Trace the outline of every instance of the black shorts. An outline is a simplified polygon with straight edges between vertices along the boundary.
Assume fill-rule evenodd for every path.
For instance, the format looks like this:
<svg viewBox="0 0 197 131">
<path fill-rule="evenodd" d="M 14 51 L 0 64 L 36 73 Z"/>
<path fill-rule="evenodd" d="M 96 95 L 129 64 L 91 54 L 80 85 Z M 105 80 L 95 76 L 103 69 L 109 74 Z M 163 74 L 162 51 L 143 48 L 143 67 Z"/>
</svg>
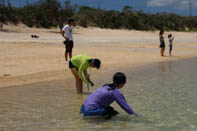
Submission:
<svg viewBox="0 0 197 131">
<path fill-rule="evenodd" d="M 73 65 L 71 61 L 69 61 L 69 68 L 71 69 L 72 68 L 76 68 L 78 71 L 78 68 Z"/>
<path fill-rule="evenodd" d="M 65 44 L 66 52 L 67 53 L 72 53 L 73 45 L 73 41 L 64 41 L 63 43 Z"/>
<path fill-rule="evenodd" d="M 160 46 L 160 48 L 165 48 L 165 43 L 161 43 Z"/>
<path fill-rule="evenodd" d="M 172 51 L 172 45 L 169 45 L 169 50 Z"/>
</svg>

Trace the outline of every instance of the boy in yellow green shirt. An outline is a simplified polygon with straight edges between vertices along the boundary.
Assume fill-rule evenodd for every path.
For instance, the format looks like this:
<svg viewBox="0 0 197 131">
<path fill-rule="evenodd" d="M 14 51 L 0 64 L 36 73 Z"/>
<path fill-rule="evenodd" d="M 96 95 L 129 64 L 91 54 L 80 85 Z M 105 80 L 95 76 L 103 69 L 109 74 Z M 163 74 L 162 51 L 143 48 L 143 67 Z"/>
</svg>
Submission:
<svg viewBox="0 0 197 131">
<path fill-rule="evenodd" d="M 82 55 L 79 55 L 72 57 L 69 63 L 69 67 L 74 76 L 76 80 L 76 84 L 77 92 L 81 94 L 83 91 L 83 82 L 87 84 L 89 86 L 94 86 L 94 83 L 90 80 L 89 75 L 87 72 L 88 67 L 95 68 L 99 69 L 100 68 L 100 64 L 101 64 L 100 60 L 95 58 L 91 58 L 90 56 L 84 55 L 80 54 Z M 85 75 L 85 79 L 84 77 Z"/>
</svg>

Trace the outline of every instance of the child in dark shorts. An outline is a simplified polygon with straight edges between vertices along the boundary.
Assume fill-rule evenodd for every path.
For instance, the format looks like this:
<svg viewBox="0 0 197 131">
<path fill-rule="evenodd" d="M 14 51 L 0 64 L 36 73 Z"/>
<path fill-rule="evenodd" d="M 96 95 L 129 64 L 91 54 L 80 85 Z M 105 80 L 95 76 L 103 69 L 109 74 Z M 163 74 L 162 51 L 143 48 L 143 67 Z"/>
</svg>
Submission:
<svg viewBox="0 0 197 131">
<path fill-rule="evenodd" d="M 169 56 L 171 56 L 171 55 L 173 44 L 174 36 L 173 38 L 172 34 L 170 34 L 168 35 L 169 43 Z"/>
</svg>

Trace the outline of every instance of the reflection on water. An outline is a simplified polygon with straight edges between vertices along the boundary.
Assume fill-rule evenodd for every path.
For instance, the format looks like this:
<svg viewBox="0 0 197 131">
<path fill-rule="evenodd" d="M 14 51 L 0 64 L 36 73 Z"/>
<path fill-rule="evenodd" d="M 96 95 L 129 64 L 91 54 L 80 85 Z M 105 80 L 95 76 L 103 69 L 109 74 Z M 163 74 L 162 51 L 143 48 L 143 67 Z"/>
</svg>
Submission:
<svg viewBox="0 0 197 131">
<path fill-rule="evenodd" d="M 160 62 L 159 64 L 161 73 L 162 72 L 173 72 L 173 65 L 174 66 L 176 66 L 172 64 L 176 62 L 174 61 L 168 61 L 166 62 Z M 174 67 L 175 68 L 177 67 Z"/>
<path fill-rule="evenodd" d="M 130 69 L 125 69 L 125 73 L 127 71 L 128 83 L 122 90 L 128 102 L 136 112 L 137 112 L 143 116 L 141 117 L 128 116 L 115 102 L 113 105 L 121 114 L 115 117 L 110 120 L 106 120 L 101 117 L 96 117 L 84 118 L 79 115 L 80 106 L 89 94 L 87 91 L 84 95 L 76 95 L 73 81 L 72 87 L 67 87 L 65 82 L 63 80 L 40 83 L 34 84 L 0 89 L 0 130 L 7 131 L 18 130 L 39 131 L 37 130 L 46 131 L 52 131 L 56 130 L 61 131 L 85 131 L 89 130 L 94 131 L 106 130 L 143 131 L 197 131 L 197 106 L 196 102 L 197 98 L 197 81 L 196 83 L 197 73 L 196 66 L 197 62 L 193 59 L 192 60 L 176 61 L 163 62 L 143 68 L 135 72 Z M 110 81 L 113 73 L 112 71 L 108 72 L 104 72 L 99 79 L 95 77 L 98 87 Z"/>
</svg>

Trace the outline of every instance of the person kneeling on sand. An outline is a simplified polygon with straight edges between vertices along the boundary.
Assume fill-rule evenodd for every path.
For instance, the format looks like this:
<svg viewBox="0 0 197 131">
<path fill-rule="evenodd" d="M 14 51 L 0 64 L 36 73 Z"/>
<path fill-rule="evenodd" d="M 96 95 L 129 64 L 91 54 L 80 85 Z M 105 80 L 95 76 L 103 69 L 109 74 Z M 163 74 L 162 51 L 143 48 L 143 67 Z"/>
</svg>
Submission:
<svg viewBox="0 0 197 131">
<path fill-rule="evenodd" d="M 113 109 L 114 108 L 109 105 L 115 101 L 119 104 L 121 108 L 125 110 L 128 114 L 133 115 L 133 114 L 137 116 L 138 116 L 133 110 L 127 103 L 123 95 L 120 91 L 119 89 L 123 88 L 126 82 L 126 77 L 124 73 L 118 72 L 113 77 L 113 83 L 104 85 L 103 87 L 98 89 L 89 96 L 87 98 L 84 103 L 81 107 L 80 114 L 83 114 L 83 116 L 103 116 L 107 118 L 105 119 L 111 118 L 111 117 L 116 115 L 119 114 L 118 112 Z"/>
<path fill-rule="evenodd" d="M 90 66 L 91 68 L 95 68 L 99 69 L 100 68 L 100 64 L 101 64 L 100 60 L 95 58 L 92 58 L 86 55 L 79 55 L 72 57 L 70 61 L 69 62 L 69 67 L 74 76 L 76 80 L 76 85 L 77 91 L 78 93 L 82 93 L 83 91 L 83 82 L 87 84 L 89 90 L 89 86 L 94 86 L 94 84 L 90 79 L 88 72 L 87 74 L 87 70 Z M 82 75 L 84 74 L 84 76 Z M 83 77 L 85 76 L 85 78 Z M 83 71 L 83 74 L 82 73 Z"/>
</svg>

